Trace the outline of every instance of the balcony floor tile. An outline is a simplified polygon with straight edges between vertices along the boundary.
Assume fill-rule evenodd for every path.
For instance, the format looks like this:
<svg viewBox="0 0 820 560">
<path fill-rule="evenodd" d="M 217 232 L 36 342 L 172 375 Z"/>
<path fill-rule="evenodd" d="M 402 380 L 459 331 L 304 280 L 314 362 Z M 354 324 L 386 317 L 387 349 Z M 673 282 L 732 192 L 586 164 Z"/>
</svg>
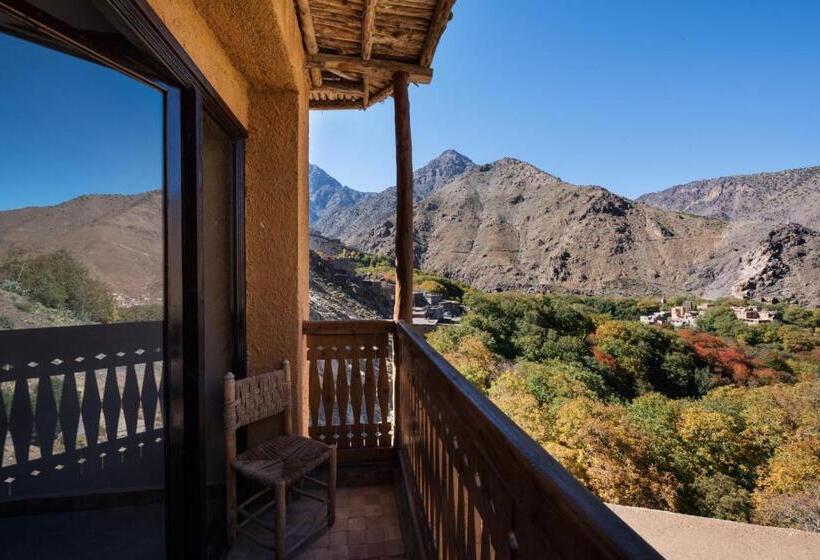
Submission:
<svg viewBox="0 0 820 560">
<path fill-rule="evenodd" d="M 296 560 L 402 560 L 406 558 L 394 488 L 391 484 L 369 486 L 342 487 L 337 490 L 337 511 L 336 522 L 332 528 L 323 532 L 296 555 Z M 272 553 L 240 536 L 228 556 L 228 560 L 252 560 L 271 557 Z M 297 500 L 289 506 L 289 515 L 299 515 L 303 500 Z"/>
</svg>

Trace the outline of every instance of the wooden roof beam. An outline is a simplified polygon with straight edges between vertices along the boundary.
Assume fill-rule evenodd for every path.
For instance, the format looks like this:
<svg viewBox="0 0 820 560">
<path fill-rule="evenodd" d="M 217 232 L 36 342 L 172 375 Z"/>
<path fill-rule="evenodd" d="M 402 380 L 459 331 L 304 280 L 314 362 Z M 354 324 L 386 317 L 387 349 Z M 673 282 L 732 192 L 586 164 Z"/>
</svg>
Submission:
<svg viewBox="0 0 820 560">
<path fill-rule="evenodd" d="M 323 93 L 321 92 L 336 94 L 360 96 L 364 96 L 364 83 L 360 82 L 336 82 L 326 80 L 321 88 L 315 88 L 311 90 L 311 93 Z"/>
<path fill-rule="evenodd" d="M 381 90 L 376 92 L 369 96 L 368 102 L 368 106 L 376 104 L 384 100 L 388 97 L 393 93 L 393 86 L 391 82 Z"/>
<path fill-rule="evenodd" d="M 422 49 L 422 53 L 419 60 L 419 64 L 423 67 L 429 67 L 432 63 L 433 57 L 440 39 L 444 32 L 448 23 L 452 16 L 452 9 L 456 0 L 439 0 L 435 11 Z"/>
<path fill-rule="evenodd" d="M 328 72 L 338 77 L 348 81 L 354 81 L 357 79 L 355 78 L 349 74 L 342 72 L 337 69 L 335 69 L 327 68 Z"/>
<path fill-rule="evenodd" d="M 326 54 L 316 54 L 307 56 L 307 64 L 309 68 L 315 68 L 331 70 L 339 70 L 343 72 L 353 72 L 361 74 L 387 73 L 392 75 L 396 72 L 403 72 L 408 74 L 408 82 L 426 84 L 431 82 L 433 75 L 433 69 L 412 64 L 382 59 L 376 59 L 364 60 L 354 57 Z"/>
<path fill-rule="evenodd" d="M 365 0 L 365 6 L 362 19 L 362 33 L 361 58 L 366 61 L 370 59 L 372 50 L 374 35 L 376 8 L 379 0 Z"/>
<path fill-rule="evenodd" d="M 296 0 L 296 4 L 305 50 L 308 55 L 313 55 L 318 53 L 318 46 L 309 0 Z M 309 68 L 310 77 L 313 87 L 322 87 L 322 77 L 321 70 L 316 68 Z"/>
<path fill-rule="evenodd" d="M 362 101 L 335 101 L 311 100 L 309 103 L 309 108 L 315 110 L 339 110 L 360 109 L 364 109 Z"/>
</svg>

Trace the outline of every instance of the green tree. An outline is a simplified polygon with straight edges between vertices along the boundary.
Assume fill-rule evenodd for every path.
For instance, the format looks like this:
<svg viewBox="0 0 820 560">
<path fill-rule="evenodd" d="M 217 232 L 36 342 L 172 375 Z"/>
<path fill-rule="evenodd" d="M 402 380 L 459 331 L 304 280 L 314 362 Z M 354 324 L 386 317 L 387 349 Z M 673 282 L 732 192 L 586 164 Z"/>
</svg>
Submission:
<svg viewBox="0 0 820 560">
<path fill-rule="evenodd" d="M 722 336 L 732 337 L 743 327 L 743 323 L 737 320 L 732 309 L 728 306 L 719 305 L 708 309 L 698 321 L 698 327 L 703 330 L 716 333 Z"/>
<path fill-rule="evenodd" d="M 116 311 L 111 293 L 103 283 L 91 277 L 86 267 L 66 251 L 61 250 L 53 253 L 27 257 L 19 253 L 12 254 L 5 262 L 1 271 L 4 277 L 18 284 L 25 295 L 47 307 L 69 310 L 81 319 L 99 322 L 109 322 L 116 319 Z"/>
<path fill-rule="evenodd" d="M 534 396 L 541 405 L 557 406 L 568 400 L 579 397 L 586 397 L 592 399 L 600 400 L 606 397 L 608 392 L 603 379 L 598 373 L 586 369 L 578 364 L 562 362 L 557 360 L 550 360 L 542 363 L 520 362 L 515 367 L 515 371 L 521 378 L 525 379 L 528 392 Z"/>
<path fill-rule="evenodd" d="M 564 448 L 561 458 L 571 471 L 577 473 L 582 481 L 603 500 L 620 504 L 676 511 L 679 483 L 673 474 L 660 468 L 652 461 L 645 436 L 630 422 L 625 409 L 619 405 L 608 405 L 583 397 L 567 401 L 557 412 L 555 424 L 557 443 Z"/>
<path fill-rule="evenodd" d="M 716 473 L 711 475 L 697 477 L 692 485 L 694 500 L 694 513 L 704 516 L 741 522 L 748 522 L 752 506 L 751 493 L 739 484 L 731 477 L 722 473 Z"/>
</svg>

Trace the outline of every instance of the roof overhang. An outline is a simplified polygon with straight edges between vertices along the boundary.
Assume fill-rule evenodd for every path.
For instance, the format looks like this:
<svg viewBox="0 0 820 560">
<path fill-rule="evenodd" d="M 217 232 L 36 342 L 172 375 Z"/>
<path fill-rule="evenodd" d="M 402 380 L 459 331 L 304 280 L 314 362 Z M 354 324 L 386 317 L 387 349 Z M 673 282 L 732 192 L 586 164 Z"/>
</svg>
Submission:
<svg viewBox="0 0 820 560">
<path fill-rule="evenodd" d="M 452 9 L 456 0 L 294 0 L 304 44 L 308 76 L 310 83 L 310 109 L 364 109 L 392 95 L 392 77 L 397 72 L 406 72 L 411 83 L 425 84 L 432 80 L 433 72 L 431 66 L 437 45 L 452 15 Z"/>
</svg>

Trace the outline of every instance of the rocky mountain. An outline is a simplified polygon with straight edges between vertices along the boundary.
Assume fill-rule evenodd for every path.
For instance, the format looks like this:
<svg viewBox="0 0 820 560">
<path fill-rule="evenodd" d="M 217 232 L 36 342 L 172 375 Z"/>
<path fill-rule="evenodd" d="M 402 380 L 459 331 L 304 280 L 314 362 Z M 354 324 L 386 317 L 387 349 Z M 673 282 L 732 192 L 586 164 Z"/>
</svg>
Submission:
<svg viewBox="0 0 820 560">
<path fill-rule="evenodd" d="M 134 195 L 87 195 L 50 207 L 36 207 L 0 212 L 0 263 L 8 250 L 19 249 L 35 255 L 65 249 L 88 267 L 92 276 L 103 281 L 115 294 L 121 304 L 150 303 L 162 301 L 162 198 L 160 190 Z M 392 311 L 391 305 L 380 292 L 372 291 L 356 274 L 342 274 L 329 258 L 318 254 L 336 255 L 345 248 L 339 241 L 312 235 L 310 294 L 312 317 L 322 319 L 369 318 L 389 316 Z M 48 308 L 37 311 L 26 310 L 32 306 L 23 297 L 0 288 L 0 316 L 12 321 L 17 328 L 74 324 L 69 319 Z"/>
<path fill-rule="evenodd" d="M 791 300 L 804 305 L 820 306 L 820 233 L 799 224 L 789 223 L 762 229 L 758 222 L 730 223 L 722 240 L 715 248 L 709 261 L 695 271 L 687 286 L 708 298 L 714 298 L 729 295 L 740 298 L 760 299 L 774 297 Z"/>
<path fill-rule="evenodd" d="M 493 163 L 474 168 L 419 202 L 416 207 L 416 259 L 419 267 L 453 277 L 485 290 L 511 290 L 544 291 L 552 289 L 611 294 L 662 293 L 679 290 L 689 277 L 691 269 L 707 259 L 708 251 L 686 250 L 693 247 L 713 247 L 726 227 L 720 221 L 664 211 L 630 201 L 599 187 L 580 187 L 567 183 L 524 162 L 506 158 Z M 392 249 L 393 223 L 387 221 L 369 234 L 359 248 L 369 252 L 390 253 Z"/>
<path fill-rule="evenodd" d="M 470 166 L 453 179 L 418 197 L 415 209 L 415 265 L 487 290 L 566 291 L 594 294 L 623 295 L 665 294 L 688 292 L 714 297 L 731 295 L 753 297 L 786 297 L 807 305 L 820 305 L 820 263 L 816 251 L 818 235 L 812 228 L 776 221 L 786 212 L 772 200 L 766 201 L 767 220 L 727 220 L 725 215 L 697 216 L 685 211 L 663 209 L 620 197 L 602 188 L 572 185 L 521 161 L 506 158 L 487 165 Z M 373 201 L 347 208 L 346 213 L 369 218 L 342 221 L 334 231 L 347 245 L 366 252 L 392 254 L 395 229 L 392 206 L 379 213 L 362 209 Z M 793 185 L 802 185 L 810 192 L 811 174 L 799 169 L 790 176 Z M 734 217 L 745 207 L 736 204 Z M 766 188 L 758 187 L 762 201 Z M 792 200 L 784 186 L 786 202 Z M 731 177 L 719 181 L 732 184 Z"/>
<path fill-rule="evenodd" d="M 357 204 L 339 209 L 332 213 L 327 213 L 313 224 L 313 229 L 326 237 L 337 238 L 348 245 L 355 246 L 363 243 L 374 228 L 394 219 L 396 200 L 396 187 L 390 187 L 379 193 L 372 194 Z M 470 159 L 454 150 L 446 150 L 436 158 L 414 172 L 414 197 L 416 201 L 422 200 L 452 180 L 475 166 Z"/>
<path fill-rule="evenodd" d="M 311 164 L 309 168 L 309 188 L 310 210 L 309 220 L 311 225 L 326 215 L 335 215 L 340 209 L 352 206 L 373 194 L 362 192 L 344 186 L 318 166 Z"/>
<path fill-rule="evenodd" d="M 753 221 L 771 225 L 779 225 L 787 223 L 799 223 L 809 228 L 820 229 L 820 166 L 775 172 L 741 175 L 702 180 L 672 187 L 658 192 L 643 195 L 636 200 L 660 208 L 737 221 Z"/>
<path fill-rule="evenodd" d="M 86 195 L 51 207 L 33 207 L 0 212 L 0 257 L 11 249 L 20 249 L 33 254 L 48 253 L 63 249 L 68 251 L 86 265 L 92 275 L 107 284 L 121 303 L 153 303 L 162 300 L 163 249 L 162 226 L 163 206 L 161 190 L 134 195 Z"/>
</svg>

